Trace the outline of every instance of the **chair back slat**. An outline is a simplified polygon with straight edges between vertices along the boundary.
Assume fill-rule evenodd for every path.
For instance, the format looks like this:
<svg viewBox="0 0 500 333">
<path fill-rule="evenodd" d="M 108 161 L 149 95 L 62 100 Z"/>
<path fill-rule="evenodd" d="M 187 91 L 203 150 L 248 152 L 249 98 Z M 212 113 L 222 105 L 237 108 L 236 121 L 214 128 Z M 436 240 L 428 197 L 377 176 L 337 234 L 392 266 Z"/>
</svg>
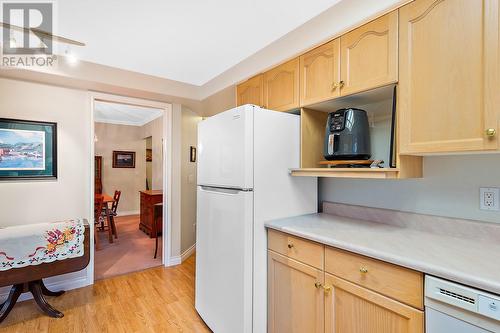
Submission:
<svg viewBox="0 0 500 333">
<path fill-rule="evenodd" d="M 119 202 L 121 195 L 121 191 L 115 190 L 113 200 L 114 198 L 111 209 L 113 214 L 116 215 Z"/>
</svg>

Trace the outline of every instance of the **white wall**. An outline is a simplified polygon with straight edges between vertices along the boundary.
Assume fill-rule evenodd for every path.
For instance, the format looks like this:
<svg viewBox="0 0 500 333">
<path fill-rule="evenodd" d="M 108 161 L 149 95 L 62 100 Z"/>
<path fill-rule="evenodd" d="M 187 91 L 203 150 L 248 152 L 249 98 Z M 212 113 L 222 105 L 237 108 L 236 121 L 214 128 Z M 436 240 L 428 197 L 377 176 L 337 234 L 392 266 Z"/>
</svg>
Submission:
<svg viewBox="0 0 500 333">
<path fill-rule="evenodd" d="M 90 163 L 90 151 L 91 147 L 90 130 L 90 104 L 87 92 L 33 83 L 0 78 L 0 117 L 44 121 L 57 122 L 58 139 L 58 179 L 54 181 L 38 181 L 4 182 L 0 184 L 0 226 L 19 225 L 68 219 L 80 217 L 89 219 L 90 203 L 90 184 L 91 180 Z M 47 281 L 49 285 L 66 280 L 65 287 L 76 287 L 85 285 L 86 270 L 52 278 Z M 0 295 L 6 292 L 6 288 L 0 288 Z"/>
<path fill-rule="evenodd" d="M 196 243 L 196 231 L 195 227 L 196 221 L 196 189 L 196 184 L 197 162 L 190 162 L 190 146 L 197 147 L 197 126 L 199 121 L 201 121 L 201 117 L 190 109 L 182 107 L 182 124 L 181 163 L 181 254 L 190 248 Z"/>
<path fill-rule="evenodd" d="M 500 212 L 483 211 L 479 210 L 479 187 L 500 187 L 500 155 L 496 154 L 486 155 L 450 156 L 428 157 L 424 158 L 424 178 L 407 180 L 359 180 L 337 179 L 321 179 L 319 183 L 319 193 L 320 201 L 328 201 L 381 208 L 393 209 L 411 212 L 435 215 L 479 220 L 500 223 Z"/>
</svg>

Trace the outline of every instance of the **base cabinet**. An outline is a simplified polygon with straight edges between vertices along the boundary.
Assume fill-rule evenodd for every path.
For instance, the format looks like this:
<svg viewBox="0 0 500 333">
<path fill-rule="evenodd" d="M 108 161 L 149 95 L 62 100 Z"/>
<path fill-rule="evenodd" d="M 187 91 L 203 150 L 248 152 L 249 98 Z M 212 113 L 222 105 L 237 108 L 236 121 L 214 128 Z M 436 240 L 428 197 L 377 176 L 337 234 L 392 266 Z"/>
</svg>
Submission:
<svg viewBox="0 0 500 333">
<path fill-rule="evenodd" d="M 366 262 L 358 260 L 367 257 L 351 254 L 356 266 L 361 265 L 356 271 L 362 278 L 359 283 L 352 280 L 351 267 L 346 267 L 345 273 L 335 273 L 342 276 L 333 275 L 328 265 L 334 259 L 330 253 L 333 248 L 317 243 L 291 236 L 286 239 L 285 234 L 270 230 L 268 234 L 268 333 L 424 333 L 424 318 L 423 305 L 419 308 L 405 304 L 401 299 L 401 286 L 410 285 L 417 289 L 421 299 L 414 304 L 423 304 L 423 281 L 410 279 L 407 283 L 396 283 L 388 277 L 393 277 L 399 272 L 406 269 L 385 262 L 367 258 Z M 325 269 L 313 267 L 318 256 L 325 259 Z M 385 296 L 379 287 L 386 284 L 391 285 L 390 291 Z M 278 236 L 286 240 L 285 247 L 279 246 L 281 242 Z M 401 274 L 398 279 L 407 280 L 409 275 Z M 312 252 L 307 249 L 314 249 L 315 256 L 304 254 Z M 378 281 L 374 286 L 369 281 Z M 294 260 L 289 256 L 295 255 Z"/>
<path fill-rule="evenodd" d="M 424 317 L 423 312 L 403 304 L 362 287 L 326 273 L 325 278 L 325 332 L 332 333 L 422 333 L 424 330 Z"/>
<path fill-rule="evenodd" d="M 320 333 L 324 332 L 324 293 L 321 287 L 323 283 L 324 276 L 322 271 L 309 266 L 271 251 L 269 251 L 268 262 L 268 284 L 269 288 L 268 323 L 268 332 L 271 333 Z"/>
</svg>

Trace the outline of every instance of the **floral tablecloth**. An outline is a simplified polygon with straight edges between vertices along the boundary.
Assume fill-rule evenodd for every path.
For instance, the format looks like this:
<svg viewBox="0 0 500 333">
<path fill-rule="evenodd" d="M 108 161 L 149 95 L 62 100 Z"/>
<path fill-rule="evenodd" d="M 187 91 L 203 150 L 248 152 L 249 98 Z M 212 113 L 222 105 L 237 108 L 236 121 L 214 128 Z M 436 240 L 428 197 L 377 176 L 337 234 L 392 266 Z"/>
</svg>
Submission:
<svg viewBox="0 0 500 333">
<path fill-rule="evenodd" d="M 0 228 L 0 271 L 5 271 L 10 269 L 23 267 L 83 256 L 84 254 L 84 241 L 85 219 L 76 219 L 67 221 L 59 222 L 35 224 Z"/>
</svg>

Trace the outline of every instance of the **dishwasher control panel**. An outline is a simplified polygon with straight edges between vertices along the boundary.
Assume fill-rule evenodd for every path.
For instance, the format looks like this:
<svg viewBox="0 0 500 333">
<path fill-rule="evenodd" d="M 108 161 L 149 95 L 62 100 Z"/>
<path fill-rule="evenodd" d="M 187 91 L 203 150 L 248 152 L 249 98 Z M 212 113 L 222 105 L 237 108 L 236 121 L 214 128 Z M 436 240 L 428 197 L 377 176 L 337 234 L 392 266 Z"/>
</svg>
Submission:
<svg viewBox="0 0 500 333">
<path fill-rule="evenodd" d="M 479 295 L 478 300 L 478 313 L 487 317 L 489 317 L 500 321 L 500 298 L 494 298 L 481 295 Z"/>
<path fill-rule="evenodd" d="M 425 281 L 425 298 L 436 300 L 446 304 L 466 310 L 495 320 L 500 321 L 500 296 L 491 294 L 449 281 L 430 276 L 426 276 Z"/>
</svg>

